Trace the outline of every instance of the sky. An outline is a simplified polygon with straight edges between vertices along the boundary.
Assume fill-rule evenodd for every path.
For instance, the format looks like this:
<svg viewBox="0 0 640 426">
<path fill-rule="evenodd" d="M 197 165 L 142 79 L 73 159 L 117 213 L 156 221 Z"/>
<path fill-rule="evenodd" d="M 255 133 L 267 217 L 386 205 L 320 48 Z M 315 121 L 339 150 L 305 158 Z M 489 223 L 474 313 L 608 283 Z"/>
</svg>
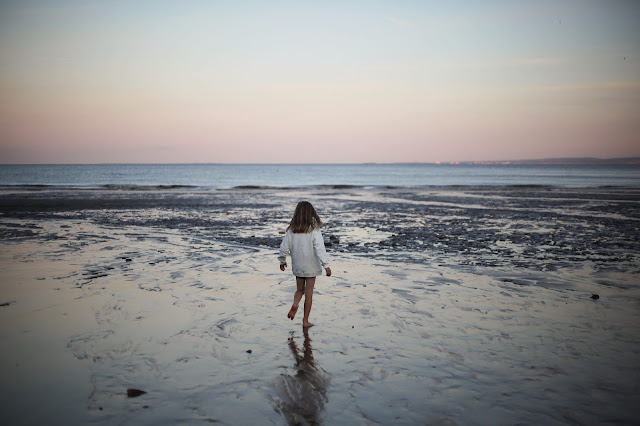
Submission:
<svg viewBox="0 0 640 426">
<path fill-rule="evenodd" d="M 0 2 L 0 163 L 327 163 L 476 161 L 576 157 L 616 158 L 640 155 L 640 2 L 635 0 L 374 1 L 58 0 L 4 0 Z"/>
</svg>

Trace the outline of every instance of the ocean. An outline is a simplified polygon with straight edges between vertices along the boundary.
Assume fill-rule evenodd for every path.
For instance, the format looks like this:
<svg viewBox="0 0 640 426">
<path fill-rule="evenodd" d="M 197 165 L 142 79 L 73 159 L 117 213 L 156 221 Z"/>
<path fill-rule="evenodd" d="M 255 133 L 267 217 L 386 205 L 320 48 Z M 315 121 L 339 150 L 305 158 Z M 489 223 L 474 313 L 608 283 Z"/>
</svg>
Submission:
<svg viewBox="0 0 640 426">
<path fill-rule="evenodd" d="M 244 165 L 224 164 L 101 164 L 97 165 L 0 165 L 0 187 L 38 186 L 53 187 L 130 189 L 149 187 L 190 187 L 208 189 L 228 189 L 242 187 L 275 188 L 310 188 L 327 186 L 380 187 L 406 187 L 410 188 L 460 186 L 544 186 L 565 188 L 640 187 L 640 165 L 468 165 L 410 164 L 315 164 L 311 165 L 277 164 Z"/>
</svg>

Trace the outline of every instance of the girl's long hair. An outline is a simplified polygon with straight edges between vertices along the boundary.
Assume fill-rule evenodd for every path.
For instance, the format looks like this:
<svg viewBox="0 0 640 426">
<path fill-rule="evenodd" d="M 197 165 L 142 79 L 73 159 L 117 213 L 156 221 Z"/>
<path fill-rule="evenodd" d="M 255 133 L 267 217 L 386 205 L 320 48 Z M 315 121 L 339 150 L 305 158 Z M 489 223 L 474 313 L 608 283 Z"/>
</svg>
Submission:
<svg viewBox="0 0 640 426">
<path fill-rule="evenodd" d="M 322 222 L 311 203 L 304 201 L 298 203 L 292 219 L 287 230 L 291 229 L 295 233 L 307 233 L 320 228 L 322 224 Z"/>
</svg>

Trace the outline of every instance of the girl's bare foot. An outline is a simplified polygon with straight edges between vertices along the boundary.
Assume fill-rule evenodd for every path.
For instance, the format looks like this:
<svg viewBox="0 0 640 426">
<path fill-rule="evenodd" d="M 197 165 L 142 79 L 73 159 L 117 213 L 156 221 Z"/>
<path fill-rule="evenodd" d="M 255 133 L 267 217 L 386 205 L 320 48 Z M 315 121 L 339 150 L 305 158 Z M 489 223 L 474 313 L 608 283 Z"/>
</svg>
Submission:
<svg viewBox="0 0 640 426">
<path fill-rule="evenodd" d="M 293 320 L 296 314 L 298 307 L 298 305 L 293 304 L 287 316 L 289 319 Z"/>
<path fill-rule="evenodd" d="M 303 322 L 303 329 L 307 329 L 313 326 L 315 324 L 308 322 Z"/>
</svg>

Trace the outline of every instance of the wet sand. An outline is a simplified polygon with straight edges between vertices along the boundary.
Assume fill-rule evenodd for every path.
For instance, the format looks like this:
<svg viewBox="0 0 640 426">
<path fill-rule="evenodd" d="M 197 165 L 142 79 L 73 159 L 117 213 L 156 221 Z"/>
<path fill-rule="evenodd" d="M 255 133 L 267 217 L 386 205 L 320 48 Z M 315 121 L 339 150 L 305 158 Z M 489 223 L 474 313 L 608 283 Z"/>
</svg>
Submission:
<svg viewBox="0 0 640 426">
<path fill-rule="evenodd" d="M 638 420 L 640 397 L 640 232 L 640 191 L 611 188 L 568 190 L 534 188 L 514 188 L 247 190 L 220 191 L 176 190 L 4 190 L 0 195 L 1 274 L 0 317 L 1 414 L 8 424 L 60 423 L 137 424 L 180 423 L 265 424 L 308 423 L 337 424 L 631 424 Z M 316 324 L 305 335 L 301 327 L 301 309 L 293 322 L 286 318 L 296 285 L 291 273 L 279 271 L 275 251 L 297 200 L 312 201 L 327 224 L 324 232 L 332 262 L 333 277 L 318 277 L 311 320 Z M 141 397 L 126 397 L 129 387 L 146 391 Z"/>
</svg>

